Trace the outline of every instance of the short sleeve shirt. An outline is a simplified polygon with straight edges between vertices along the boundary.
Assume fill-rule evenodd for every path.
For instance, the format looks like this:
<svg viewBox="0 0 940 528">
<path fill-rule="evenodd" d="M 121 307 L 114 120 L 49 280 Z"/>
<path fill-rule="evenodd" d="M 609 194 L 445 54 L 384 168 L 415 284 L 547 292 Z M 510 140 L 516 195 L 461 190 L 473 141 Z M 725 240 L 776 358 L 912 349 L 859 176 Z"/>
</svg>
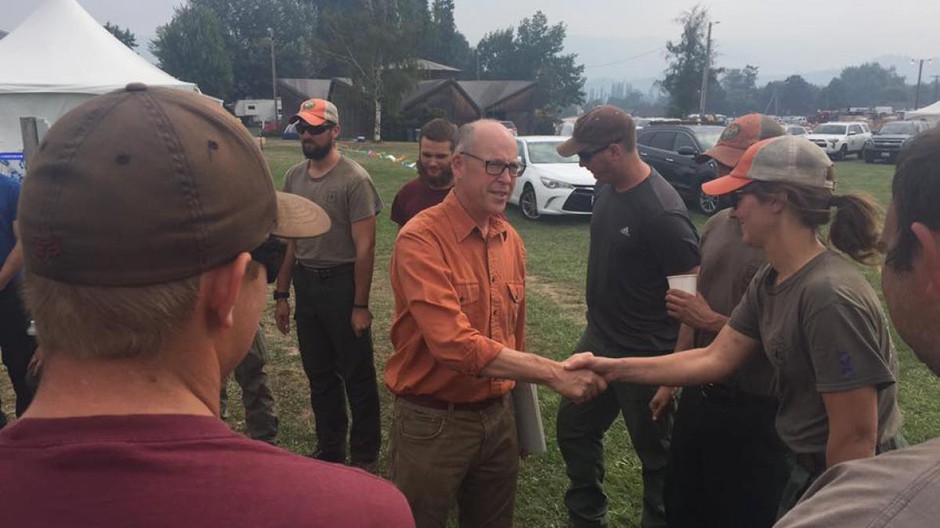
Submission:
<svg viewBox="0 0 940 528">
<path fill-rule="evenodd" d="M 824 251 L 792 276 L 775 286 L 776 273 L 770 265 L 764 266 L 754 278 L 741 302 L 731 315 L 730 326 L 747 336 L 760 341 L 777 374 L 781 402 L 776 421 L 777 431 L 787 446 L 796 453 L 817 453 L 825 451 L 828 435 L 828 419 L 821 393 L 847 391 L 872 385 L 878 390 L 878 443 L 885 442 L 894 436 L 900 427 L 901 420 L 896 401 L 897 357 L 890 339 L 887 322 L 876 294 L 864 277 L 850 264 L 834 252 Z"/>
<path fill-rule="evenodd" d="M 618 192 L 610 185 L 604 185 L 598 189 L 591 220 L 591 240 L 588 261 L 586 296 L 588 311 L 588 323 L 605 341 L 608 348 L 618 355 L 653 355 L 671 352 L 678 334 L 678 322 L 666 314 L 665 295 L 668 288 L 666 276 L 688 272 L 699 264 L 699 239 L 683 202 L 675 190 L 653 168 L 649 177 L 629 190 Z"/>
<path fill-rule="evenodd" d="M 451 189 L 433 189 L 424 182 L 416 178 L 403 186 L 396 195 L 393 201 L 391 209 L 391 219 L 401 227 L 420 212 L 443 201 Z"/>
<path fill-rule="evenodd" d="M 713 216 L 703 228 L 701 248 L 701 267 L 698 280 L 698 289 L 713 311 L 723 315 L 730 315 L 743 296 L 753 277 L 766 261 L 761 250 L 748 246 L 743 242 L 739 223 L 729 215 L 730 210 L 726 209 Z M 767 396 L 775 395 L 773 368 L 763 353 L 754 353 L 749 356 L 746 363 L 723 381 L 723 385 L 746 393 Z M 694 347 L 707 347 L 717 335 L 706 330 L 695 330 Z"/>
<path fill-rule="evenodd" d="M 382 203 L 371 177 L 358 163 L 343 155 L 337 164 L 325 175 L 313 180 L 307 173 L 308 161 L 297 164 L 286 172 L 283 190 L 289 193 L 300 195 L 321 206 L 330 215 L 331 229 L 321 237 L 297 240 L 295 257 L 302 265 L 313 268 L 327 268 L 355 262 L 355 248 L 351 230 L 351 224 L 377 215 L 381 211 Z"/>
</svg>

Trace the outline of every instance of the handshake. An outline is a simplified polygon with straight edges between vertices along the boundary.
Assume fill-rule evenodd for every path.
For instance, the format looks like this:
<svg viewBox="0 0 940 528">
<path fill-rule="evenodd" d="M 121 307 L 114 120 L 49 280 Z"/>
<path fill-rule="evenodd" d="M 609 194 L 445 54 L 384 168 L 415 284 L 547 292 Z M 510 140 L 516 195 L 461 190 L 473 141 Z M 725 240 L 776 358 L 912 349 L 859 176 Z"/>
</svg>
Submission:
<svg viewBox="0 0 940 528">
<path fill-rule="evenodd" d="M 594 356 L 591 352 L 583 352 L 572 356 L 558 364 L 561 368 L 557 370 L 554 377 L 546 383 L 549 387 L 563 396 L 579 403 L 591 400 L 606 390 L 608 382 L 615 381 L 614 372 L 616 363 L 613 359 Z"/>
</svg>

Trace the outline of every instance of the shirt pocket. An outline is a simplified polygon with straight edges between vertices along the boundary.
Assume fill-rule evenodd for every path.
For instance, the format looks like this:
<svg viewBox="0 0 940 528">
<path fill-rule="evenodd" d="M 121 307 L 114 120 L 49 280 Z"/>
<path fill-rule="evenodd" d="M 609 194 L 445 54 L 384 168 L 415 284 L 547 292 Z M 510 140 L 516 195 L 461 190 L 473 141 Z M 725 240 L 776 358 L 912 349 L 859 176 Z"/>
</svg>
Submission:
<svg viewBox="0 0 940 528">
<path fill-rule="evenodd" d="M 455 287 L 458 298 L 458 301 L 461 306 L 466 306 L 478 303 L 480 299 L 480 288 L 479 284 L 473 283 L 466 283 L 462 284 L 456 284 Z"/>
<path fill-rule="evenodd" d="M 524 282 L 507 282 L 508 296 L 507 312 L 508 320 L 507 334 L 511 336 L 515 335 L 517 321 L 523 307 L 523 303 L 525 298 L 525 287 Z"/>
</svg>

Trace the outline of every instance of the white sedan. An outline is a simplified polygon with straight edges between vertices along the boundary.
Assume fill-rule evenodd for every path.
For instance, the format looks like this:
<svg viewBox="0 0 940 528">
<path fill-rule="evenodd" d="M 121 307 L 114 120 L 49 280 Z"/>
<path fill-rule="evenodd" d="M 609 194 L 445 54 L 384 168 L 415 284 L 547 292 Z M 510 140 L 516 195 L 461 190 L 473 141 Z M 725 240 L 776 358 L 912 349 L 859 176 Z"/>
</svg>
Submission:
<svg viewBox="0 0 940 528">
<path fill-rule="evenodd" d="M 591 172 L 580 166 L 578 156 L 562 157 L 557 152 L 555 146 L 569 138 L 557 136 L 522 136 L 517 138 L 520 161 L 527 166 L 516 183 L 510 202 L 519 206 L 524 218 L 534 220 L 543 215 L 559 215 L 566 214 L 583 215 L 592 213 L 595 180 Z"/>
</svg>

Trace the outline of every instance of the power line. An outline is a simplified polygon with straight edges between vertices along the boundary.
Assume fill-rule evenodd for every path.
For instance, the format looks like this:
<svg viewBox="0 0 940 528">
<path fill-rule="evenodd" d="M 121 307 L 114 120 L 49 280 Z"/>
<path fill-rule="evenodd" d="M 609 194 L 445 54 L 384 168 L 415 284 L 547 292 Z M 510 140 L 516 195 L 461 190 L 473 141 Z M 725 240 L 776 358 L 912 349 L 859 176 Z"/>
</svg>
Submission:
<svg viewBox="0 0 940 528">
<path fill-rule="evenodd" d="M 585 69 L 602 67 L 619 64 L 640 58 L 665 49 L 665 46 L 661 46 L 656 48 L 640 54 L 611 62 L 600 64 L 585 66 Z"/>
</svg>

